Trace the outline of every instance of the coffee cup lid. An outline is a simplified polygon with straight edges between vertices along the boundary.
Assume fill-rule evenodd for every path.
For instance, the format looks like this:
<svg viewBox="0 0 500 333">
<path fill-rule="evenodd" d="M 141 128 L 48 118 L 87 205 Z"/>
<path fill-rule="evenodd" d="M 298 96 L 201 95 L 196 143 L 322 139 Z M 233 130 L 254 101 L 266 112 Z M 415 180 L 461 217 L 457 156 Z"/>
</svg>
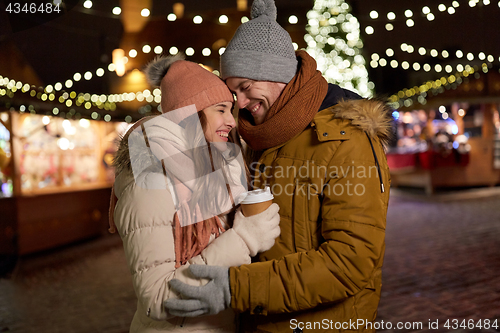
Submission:
<svg viewBox="0 0 500 333">
<path fill-rule="evenodd" d="M 267 186 L 263 189 L 259 189 L 247 192 L 242 194 L 240 198 L 240 203 L 243 204 L 251 204 L 263 202 L 271 200 L 274 198 L 268 186 Z"/>
</svg>

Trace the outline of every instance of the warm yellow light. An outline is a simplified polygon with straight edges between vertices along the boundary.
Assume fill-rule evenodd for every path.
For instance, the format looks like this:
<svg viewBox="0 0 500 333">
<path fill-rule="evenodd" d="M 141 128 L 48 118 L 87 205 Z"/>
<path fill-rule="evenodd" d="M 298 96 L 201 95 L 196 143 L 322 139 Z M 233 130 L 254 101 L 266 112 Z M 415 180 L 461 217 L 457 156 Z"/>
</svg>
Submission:
<svg viewBox="0 0 500 333">
<path fill-rule="evenodd" d="M 203 22 L 203 18 L 199 15 L 198 15 L 193 18 L 193 22 L 196 24 L 201 24 Z"/>
<path fill-rule="evenodd" d="M 125 53 L 123 49 L 116 49 L 112 51 L 112 56 L 114 68 L 115 71 L 118 76 L 122 76 L 124 75 L 126 70 L 125 67 L 124 56 L 125 58 Z"/>
<path fill-rule="evenodd" d="M 248 4 L 247 0 L 237 0 L 237 10 L 240 11 L 246 11 L 248 8 Z"/>
<path fill-rule="evenodd" d="M 141 16 L 144 17 L 149 17 L 150 13 L 150 10 L 146 8 L 145 8 L 141 10 Z"/>
<path fill-rule="evenodd" d="M 184 4 L 179 2 L 173 4 L 173 12 L 176 18 L 182 18 L 184 14 Z"/>
<path fill-rule="evenodd" d="M 114 7 L 112 11 L 113 14 L 116 15 L 120 15 L 121 13 L 121 8 L 119 7 Z"/>
</svg>

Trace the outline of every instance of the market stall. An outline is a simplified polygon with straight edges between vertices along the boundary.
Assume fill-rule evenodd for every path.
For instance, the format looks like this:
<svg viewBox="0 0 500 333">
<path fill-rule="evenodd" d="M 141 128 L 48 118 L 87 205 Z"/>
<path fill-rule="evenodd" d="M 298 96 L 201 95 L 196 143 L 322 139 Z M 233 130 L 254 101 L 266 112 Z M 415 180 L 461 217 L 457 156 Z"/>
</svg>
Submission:
<svg viewBox="0 0 500 333">
<path fill-rule="evenodd" d="M 1 185 L 0 200 L 0 210 L 2 214 L 0 234 L 0 253 L 16 253 L 20 255 L 47 249 L 104 233 L 108 222 L 107 216 L 113 173 L 111 162 L 116 140 L 119 134 L 126 129 L 126 124 L 83 119 L 75 120 L 33 114 L 26 112 L 7 111 L 0 113 L 0 181 Z"/>
<path fill-rule="evenodd" d="M 397 125 L 397 144 L 390 149 L 387 156 L 392 178 L 392 185 L 396 187 L 401 186 L 417 187 L 424 188 L 427 194 L 431 194 L 438 188 L 451 188 L 479 186 L 494 186 L 500 183 L 500 148 L 500 123 L 498 119 L 499 104 L 473 104 L 462 102 L 457 102 L 446 105 L 442 105 L 427 110 L 395 111 L 393 115 Z"/>
</svg>

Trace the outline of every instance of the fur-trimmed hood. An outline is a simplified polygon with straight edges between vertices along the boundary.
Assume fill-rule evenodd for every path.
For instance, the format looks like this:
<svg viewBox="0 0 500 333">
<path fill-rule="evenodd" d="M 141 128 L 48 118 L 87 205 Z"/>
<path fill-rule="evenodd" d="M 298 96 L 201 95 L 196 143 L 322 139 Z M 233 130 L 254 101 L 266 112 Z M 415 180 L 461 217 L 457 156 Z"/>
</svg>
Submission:
<svg viewBox="0 0 500 333">
<path fill-rule="evenodd" d="M 392 126 L 391 109 L 385 102 L 375 99 L 363 99 L 359 100 L 344 100 L 335 105 L 331 109 L 335 116 L 335 118 L 339 118 L 351 120 L 353 125 L 358 127 L 365 131 L 370 137 L 378 137 L 383 144 L 387 144 L 393 135 Z"/>
<path fill-rule="evenodd" d="M 134 163 L 144 163 L 144 165 L 138 167 L 142 170 L 149 166 L 154 165 L 158 166 L 158 163 L 150 163 L 157 159 L 151 151 L 151 149 L 143 149 L 142 145 L 129 145 L 129 135 L 138 135 L 138 133 L 131 133 L 143 123 L 156 116 L 146 117 L 140 120 L 136 123 L 121 137 L 117 141 L 118 148 L 113 160 L 113 165 L 115 169 L 115 176 L 123 172 L 132 172 L 132 166 L 131 157 L 134 157 Z M 149 170 L 152 171 L 162 172 L 162 168 L 158 168 L 158 170 Z M 140 139 L 144 140 L 144 137 L 136 139 Z"/>
</svg>

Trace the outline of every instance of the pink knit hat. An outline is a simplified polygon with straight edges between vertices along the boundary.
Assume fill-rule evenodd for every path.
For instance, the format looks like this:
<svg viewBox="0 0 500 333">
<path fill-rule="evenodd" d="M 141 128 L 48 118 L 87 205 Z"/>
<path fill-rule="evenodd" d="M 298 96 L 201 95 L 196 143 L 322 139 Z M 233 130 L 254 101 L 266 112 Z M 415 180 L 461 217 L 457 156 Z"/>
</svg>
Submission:
<svg viewBox="0 0 500 333">
<path fill-rule="evenodd" d="M 195 104 L 198 112 L 212 105 L 223 102 L 234 102 L 233 95 L 223 81 L 217 76 L 194 62 L 187 61 L 180 55 L 174 56 L 161 56 L 156 58 L 147 66 L 145 70 L 148 81 L 154 86 L 160 86 L 162 95 L 161 102 L 161 108 L 163 113 L 181 108 L 190 105 Z"/>
</svg>

